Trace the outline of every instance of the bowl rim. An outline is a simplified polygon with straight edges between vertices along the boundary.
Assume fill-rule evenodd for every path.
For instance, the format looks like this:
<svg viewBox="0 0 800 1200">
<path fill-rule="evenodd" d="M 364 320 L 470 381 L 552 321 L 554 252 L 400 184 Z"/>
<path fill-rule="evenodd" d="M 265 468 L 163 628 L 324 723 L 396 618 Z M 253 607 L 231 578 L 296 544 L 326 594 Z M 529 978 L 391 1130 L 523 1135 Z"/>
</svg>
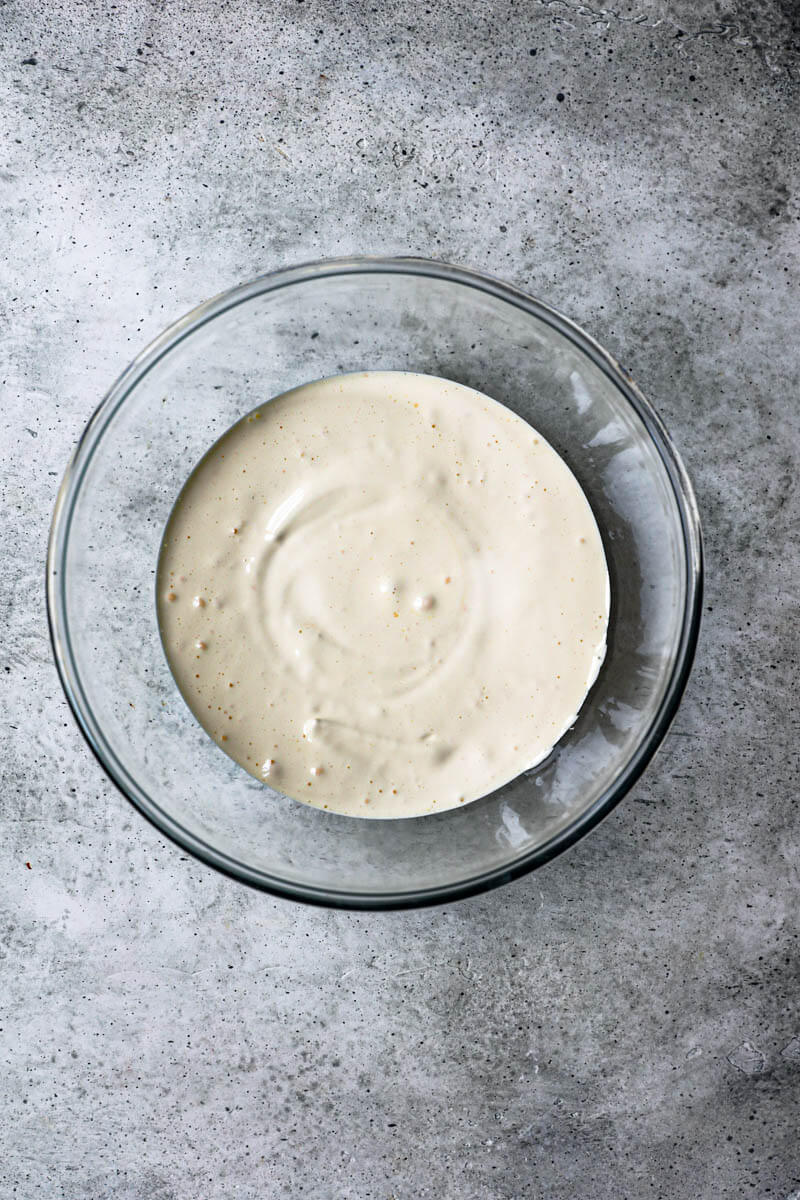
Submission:
<svg viewBox="0 0 800 1200">
<path fill-rule="evenodd" d="M 621 801 L 649 764 L 674 719 L 690 673 L 699 634 L 703 585 L 703 549 L 699 511 L 689 475 L 662 421 L 627 372 L 595 339 L 557 310 L 508 283 L 477 270 L 416 256 L 358 256 L 315 260 L 268 272 L 217 294 L 172 323 L 132 360 L 100 401 L 77 442 L 59 488 L 51 524 L 46 565 L 46 596 L 49 631 L 56 665 L 69 706 L 89 746 L 107 776 L 123 794 L 161 833 L 194 857 L 238 881 L 279 897 L 340 909 L 379 910 L 422 907 L 471 896 L 523 876 L 566 850 L 591 830 Z M 74 506 L 89 464 L 110 420 L 142 379 L 176 345 L 221 314 L 257 296 L 316 279 L 359 274 L 415 275 L 466 286 L 499 298 L 556 329 L 589 358 L 614 383 L 642 421 L 668 475 L 680 517 L 686 570 L 686 589 L 679 642 L 665 692 L 646 735 L 619 776 L 574 822 L 512 864 L 485 871 L 465 880 L 410 891 L 353 892 L 293 883 L 245 865 L 187 830 L 138 785 L 111 748 L 85 694 L 69 635 L 63 572 Z"/>
</svg>

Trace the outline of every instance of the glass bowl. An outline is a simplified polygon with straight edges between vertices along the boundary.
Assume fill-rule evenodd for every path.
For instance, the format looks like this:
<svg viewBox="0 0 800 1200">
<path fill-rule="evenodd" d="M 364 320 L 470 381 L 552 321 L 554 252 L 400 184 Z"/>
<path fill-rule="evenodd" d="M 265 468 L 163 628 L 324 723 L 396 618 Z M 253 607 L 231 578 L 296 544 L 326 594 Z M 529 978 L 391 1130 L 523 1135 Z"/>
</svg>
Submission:
<svg viewBox="0 0 800 1200">
<path fill-rule="evenodd" d="M 239 880 L 288 897 L 341 907 L 384 908 L 421 905 L 461 897 L 512 879 L 548 861 L 590 829 L 624 796 L 654 754 L 677 708 L 691 665 L 699 624 L 702 560 L 698 512 L 687 474 L 657 415 L 612 358 L 569 320 L 514 288 L 479 273 L 423 259 L 362 259 L 321 261 L 271 273 L 210 300 L 170 327 L 129 366 L 94 413 L 69 464 L 56 505 L 48 554 L 47 599 L 55 658 L 69 702 L 91 747 L 112 781 L 159 829 L 187 851 Z M 456 380 L 503 402 L 534 425 L 567 461 L 590 500 L 603 536 L 611 580 L 612 608 L 606 661 L 575 724 L 545 761 L 494 793 L 459 809 L 410 820 L 366 820 L 319 811 L 273 792 L 231 761 L 198 726 L 176 688 L 164 657 L 156 621 L 155 573 L 162 531 L 180 487 L 204 452 L 232 422 L 269 398 L 314 378 L 363 369 L 417 371 Z"/>
</svg>

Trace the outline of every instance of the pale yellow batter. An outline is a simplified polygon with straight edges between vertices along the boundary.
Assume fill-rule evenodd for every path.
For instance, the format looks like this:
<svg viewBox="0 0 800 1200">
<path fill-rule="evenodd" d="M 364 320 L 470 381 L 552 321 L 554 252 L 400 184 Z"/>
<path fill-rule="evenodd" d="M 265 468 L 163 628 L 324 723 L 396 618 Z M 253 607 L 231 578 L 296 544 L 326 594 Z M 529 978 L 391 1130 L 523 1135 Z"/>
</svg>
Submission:
<svg viewBox="0 0 800 1200">
<path fill-rule="evenodd" d="M 372 372 L 334 377 L 289 391 L 238 422 L 209 450 L 181 492 L 165 532 L 158 569 L 158 617 L 167 658 L 181 692 L 204 729 L 245 769 L 284 793 L 318 807 L 364 817 L 404 817 L 445 810 L 486 794 L 542 760 L 572 723 L 604 659 L 609 608 L 609 581 L 601 539 L 587 500 L 567 465 L 533 428 L 501 404 L 461 385 L 421 374 Z"/>
</svg>

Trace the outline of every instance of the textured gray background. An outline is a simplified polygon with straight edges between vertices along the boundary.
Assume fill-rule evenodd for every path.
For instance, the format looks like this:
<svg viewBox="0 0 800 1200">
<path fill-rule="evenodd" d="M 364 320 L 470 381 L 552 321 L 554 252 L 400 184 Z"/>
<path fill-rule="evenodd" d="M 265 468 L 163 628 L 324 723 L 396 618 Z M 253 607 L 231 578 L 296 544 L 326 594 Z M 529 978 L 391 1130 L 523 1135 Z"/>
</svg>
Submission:
<svg viewBox="0 0 800 1200">
<path fill-rule="evenodd" d="M 798 417 L 798 5 L 792 0 L 546 2 L 475 4 L 203 3 L 0 1 L 0 305 L 2 309 L 2 723 L 0 1195 L 184 1200 L 208 1197 L 430 1198 L 800 1196 L 800 1081 L 797 668 L 800 421 Z M 43 565 L 50 512 L 68 453 L 104 389 L 138 348 L 197 301 L 274 265 L 347 252 L 416 252 L 471 264 L 510 279 L 572 315 L 618 355 L 666 418 L 694 478 L 705 524 L 708 582 L 699 660 L 674 729 L 642 782 L 600 829 L 562 859 L 511 887 L 446 909 L 372 916 L 309 910 L 247 891 L 179 854 L 107 784 L 70 718 L 51 660 L 43 603 Z"/>
</svg>

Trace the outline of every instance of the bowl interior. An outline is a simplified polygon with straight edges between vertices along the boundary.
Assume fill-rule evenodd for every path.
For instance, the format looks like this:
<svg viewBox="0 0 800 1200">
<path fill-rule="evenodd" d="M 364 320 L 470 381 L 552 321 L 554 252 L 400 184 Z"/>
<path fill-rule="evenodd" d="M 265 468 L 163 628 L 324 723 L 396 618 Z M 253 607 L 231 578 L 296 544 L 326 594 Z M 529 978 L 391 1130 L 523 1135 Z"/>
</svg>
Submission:
<svg viewBox="0 0 800 1200">
<path fill-rule="evenodd" d="M 659 425 L 593 343 L 547 309 L 469 273 L 397 262 L 305 269 L 266 278 L 206 305 L 172 329 L 126 373 L 95 416 L 62 488 L 51 544 L 50 603 L 56 653 L 68 693 L 90 741 L 114 780 L 162 829 L 196 853 L 250 882 L 306 898 L 345 904 L 382 905 L 442 898 L 499 881 L 552 854 L 612 804 L 656 746 L 677 700 L 691 646 L 699 564 L 691 501 Z M 164 658 L 156 621 L 154 583 L 160 540 L 169 512 L 189 472 L 213 441 L 242 414 L 296 385 L 331 374 L 366 369 L 420 371 L 465 383 L 506 404 L 536 427 L 565 458 L 588 495 L 604 538 L 613 592 L 607 659 L 575 725 L 545 762 L 493 794 L 464 808 L 410 821 L 370 821 L 320 812 L 276 794 L 238 768 L 197 725 L 178 692 Z"/>
</svg>

